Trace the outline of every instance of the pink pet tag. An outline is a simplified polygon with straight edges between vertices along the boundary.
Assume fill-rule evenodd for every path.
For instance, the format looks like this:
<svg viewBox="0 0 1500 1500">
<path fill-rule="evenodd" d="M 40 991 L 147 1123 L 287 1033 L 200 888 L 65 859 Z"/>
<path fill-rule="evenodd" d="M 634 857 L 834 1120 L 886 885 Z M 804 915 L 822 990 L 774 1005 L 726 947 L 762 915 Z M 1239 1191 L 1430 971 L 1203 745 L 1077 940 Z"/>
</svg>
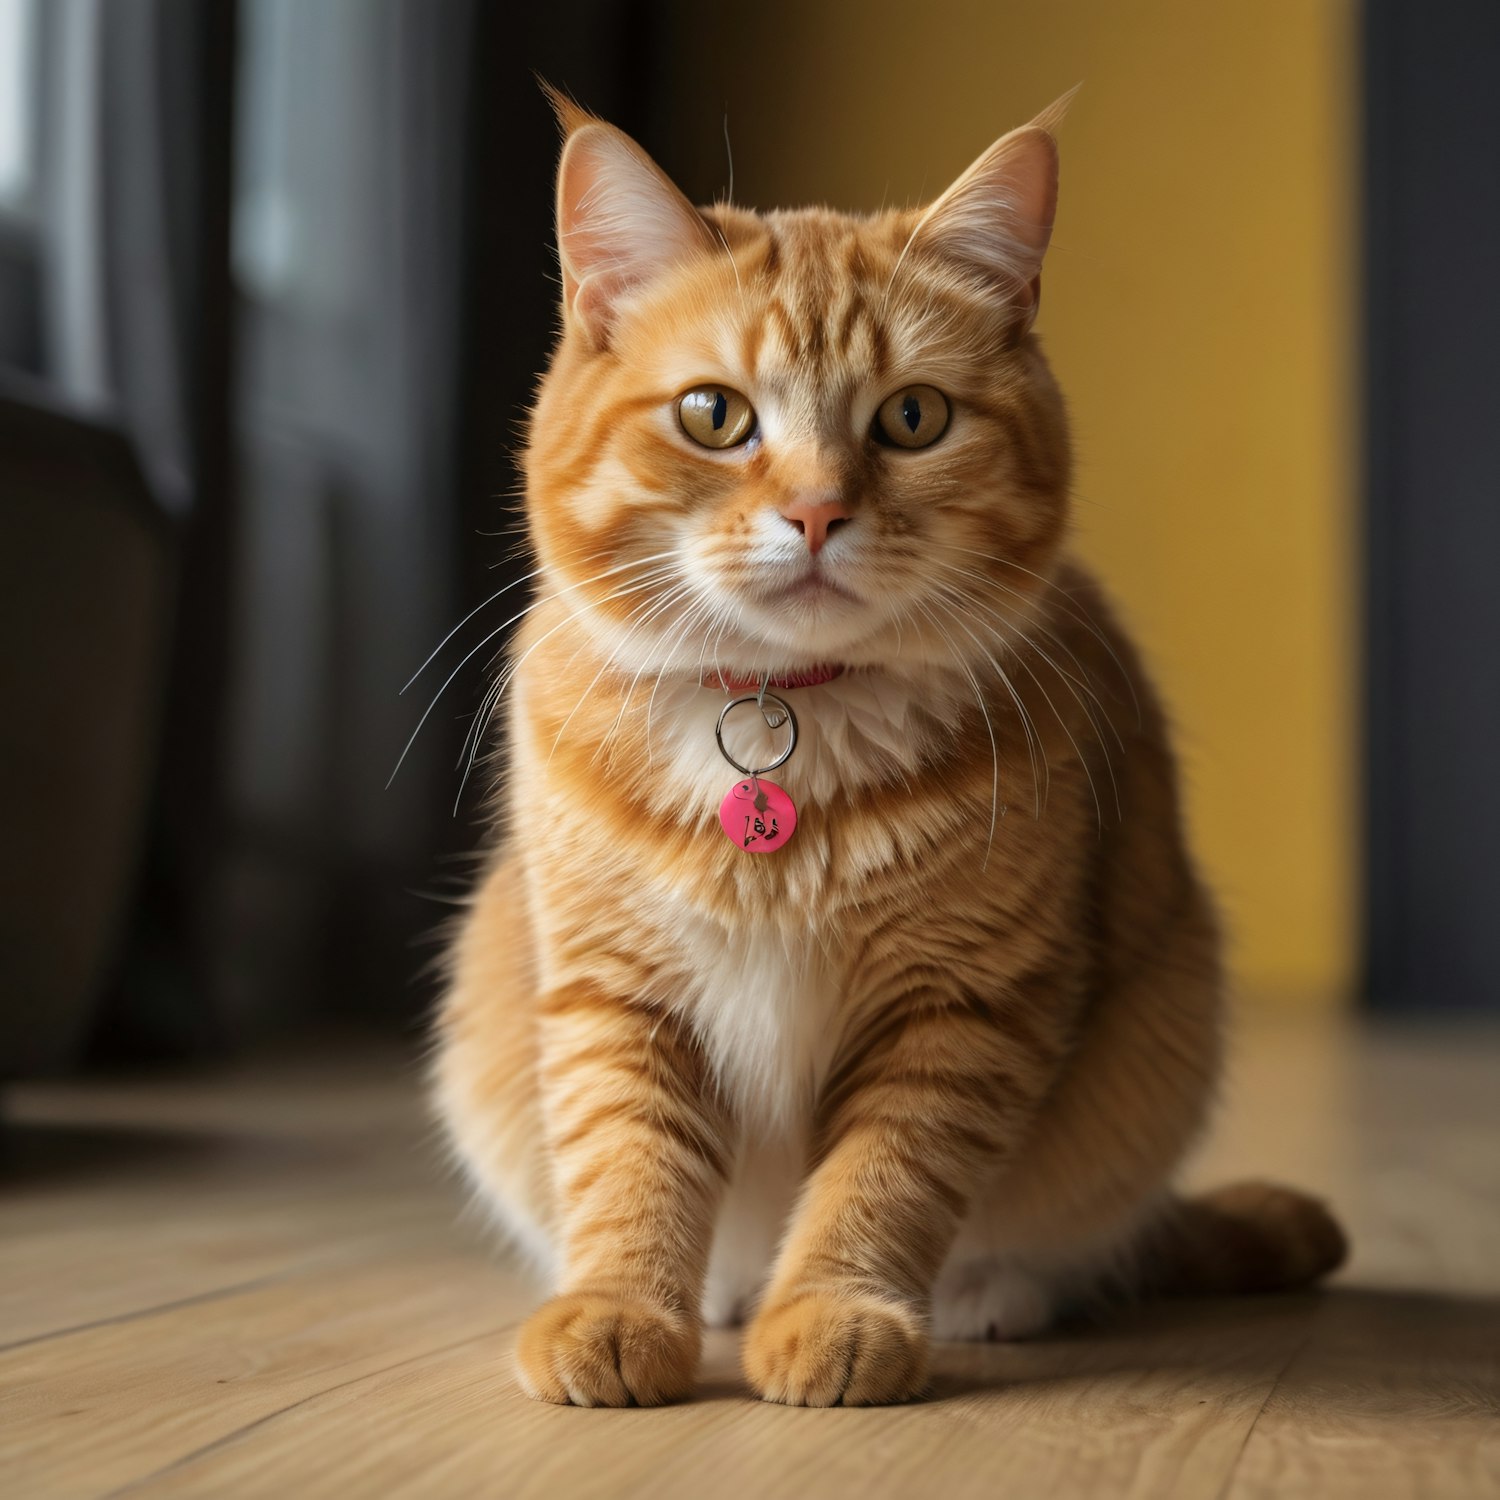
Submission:
<svg viewBox="0 0 1500 1500">
<path fill-rule="evenodd" d="M 796 827 L 796 809 L 790 797 L 783 788 L 771 782 L 754 777 L 736 783 L 721 803 L 719 818 L 725 834 L 742 849 L 758 853 L 771 852 L 782 847 L 790 838 Z"/>
<path fill-rule="evenodd" d="M 759 693 L 734 699 L 725 705 L 717 721 L 715 735 L 721 754 L 746 779 L 736 782 L 720 804 L 719 821 L 726 836 L 742 850 L 759 853 L 772 852 L 785 846 L 796 828 L 796 808 L 789 794 L 777 784 L 760 779 L 762 774 L 786 763 L 796 746 L 798 732 L 796 719 L 789 705 L 762 689 Z M 724 746 L 723 727 L 729 712 L 745 704 L 755 704 L 772 730 L 787 725 L 790 732 L 785 750 L 766 765 L 757 767 L 742 765 Z M 773 704 L 777 717 L 767 712 L 766 704 Z"/>
</svg>

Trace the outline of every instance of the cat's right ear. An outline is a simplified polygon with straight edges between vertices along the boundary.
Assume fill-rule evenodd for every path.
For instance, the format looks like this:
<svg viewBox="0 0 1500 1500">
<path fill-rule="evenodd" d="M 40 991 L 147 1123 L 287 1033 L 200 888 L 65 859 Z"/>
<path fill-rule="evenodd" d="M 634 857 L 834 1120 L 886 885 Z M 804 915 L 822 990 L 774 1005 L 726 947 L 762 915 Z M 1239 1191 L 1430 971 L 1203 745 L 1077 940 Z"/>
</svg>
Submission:
<svg viewBox="0 0 1500 1500">
<path fill-rule="evenodd" d="M 998 140 L 928 209 L 911 236 L 922 251 L 942 255 L 983 276 L 1015 304 L 1019 334 L 1029 329 L 1039 307 L 1041 267 L 1052 233 L 1058 194 L 1058 153 L 1055 134 L 1077 89 L 1073 89 L 1030 122 Z"/>
<path fill-rule="evenodd" d="M 605 348 L 621 305 L 634 291 L 683 259 L 716 246 L 711 231 L 690 203 L 640 146 L 620 130 L 593 117 L 549 90 L 566 138 L 558 171 L 556 207 L 565 321 L 581 330 L 596 348 Z"/>
</svg>

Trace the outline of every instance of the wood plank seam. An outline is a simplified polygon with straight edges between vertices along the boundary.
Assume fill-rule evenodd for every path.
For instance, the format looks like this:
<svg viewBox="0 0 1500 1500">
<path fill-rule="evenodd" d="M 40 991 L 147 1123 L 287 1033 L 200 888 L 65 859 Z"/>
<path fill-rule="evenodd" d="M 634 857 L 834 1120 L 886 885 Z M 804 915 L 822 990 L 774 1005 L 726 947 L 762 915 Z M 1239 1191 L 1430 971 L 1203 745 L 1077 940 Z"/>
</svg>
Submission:
<svg viewBox="0 0 1500 1500">
<path fill-rule="evenodd" d="M 301 1273 L 306 1267 L 298 1265 L 275 1272 L 188 1296 L 52 1330 L 0 1345 L 0 1355 L 27 1348 L 32 1346 L 105 1327 L 147 1318 L 222 1299 L 275 1284 Z"/>
<path fill-rule="evenodd" d="M 1305 1333 L 1289 1352 L 1265 1391 L 1253 1417 L 1246 1429 L 1239 1447 L 1227 1470 L 1223 1483 L 1215 1496 L 1215 1500 L 1227 1500 L 1233 1489 L 1248 1447 L 1258 1424 L 1289 1371 L 1309 1346 L 1321 1320 L 1323 1309 L 1321 1304 L 1308 1319 Z"/>
<path fill-rule="evenodd" d="M 364 1259 L 369 1249 L 370 1234 L 362 1231 L 345 1242 L 302 1257 L 264 1275 L 175 1299 L 31 1335 L 0 1345 L 0 1355 L 23 1349 L 33 1345 L 114 1325 L 171 1313 L 179 1309 L 212 1302 L 343 1264 L 354 1264 Z M 397 1248 L 426 1240 L 427 1231 L 412 1230 L 402 1234 L 387 1234 L 382 1238 L 385 1246 Z"/>
<path fill-rule="evenodd" d="M 450 1342 L 424 1350 L 382 1367 L 320 1389 L 237 1427 L 208 1443 L 106 1493 L 100 1500 L 118 1500 L 235 1444 L 259 1430 L 301 1408 L 336 1392 L 380 1377 L 401 1368 L 485 1339 L 503 1336 L 518 1327 L 517 1319 Z"/>
</svg>

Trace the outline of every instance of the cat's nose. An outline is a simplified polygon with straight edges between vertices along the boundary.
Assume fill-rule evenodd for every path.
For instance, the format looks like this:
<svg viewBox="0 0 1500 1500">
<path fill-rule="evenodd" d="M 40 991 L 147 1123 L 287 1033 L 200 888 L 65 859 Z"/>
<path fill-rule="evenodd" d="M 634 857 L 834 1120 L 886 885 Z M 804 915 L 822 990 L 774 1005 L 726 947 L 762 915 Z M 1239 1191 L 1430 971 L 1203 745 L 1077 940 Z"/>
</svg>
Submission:
<svg viewBox="0 0 1500 1500">
<path fill-rule="evenodd" d="M 841 501 L 816 498 L 800 498 L 778 507 L 782 517 L 802 534 L 811 553 L 818 553 L 834 530 L 852 519 L 852 509 Z"/>
</svg>

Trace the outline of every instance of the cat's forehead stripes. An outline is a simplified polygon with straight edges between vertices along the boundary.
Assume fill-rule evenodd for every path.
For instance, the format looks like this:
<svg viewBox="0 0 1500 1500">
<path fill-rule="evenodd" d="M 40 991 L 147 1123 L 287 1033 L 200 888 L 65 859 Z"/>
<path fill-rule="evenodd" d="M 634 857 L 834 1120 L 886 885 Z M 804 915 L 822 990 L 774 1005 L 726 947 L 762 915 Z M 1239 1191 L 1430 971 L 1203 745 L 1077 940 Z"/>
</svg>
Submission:
<svg viewBox="0 0 1500 1500">
<path fill-rule="evenodd" d="M 801 425 L 826 426 L 848 415 L 840 410 L 857 390 L 882 397 L 894 383 L 919 382 L 955 389 L 970 388 L 1006 357 L 1009 317 L 1005 301 L 972 279 L 912 247 L 913 218 L 902 212 L 865 220 L 820 209 L 785 211 L 759 216 L 719 208 L 709 216 L 731 215 L 719 228 L 724 242 L 716 306 L 700 326 L 712 325 L 711 342 L 726 379 L 736 375 L 761 402 L 769 396 L 802 416 Z"/>
<path fill-rule="evenodd" d="M 730 241 L 742 288 L 738 359 L 750 379 L 771 381 L 793 377 L 796 384 L 846 382 L 853 376 L 881 379 L 890 372 L 891 346 L 880 304 L 897 256 L 882 243 L 888 237 L 874 225 L 813 209 L 766 215 L 748 233 L 740 223 Z"/>
</svg>

